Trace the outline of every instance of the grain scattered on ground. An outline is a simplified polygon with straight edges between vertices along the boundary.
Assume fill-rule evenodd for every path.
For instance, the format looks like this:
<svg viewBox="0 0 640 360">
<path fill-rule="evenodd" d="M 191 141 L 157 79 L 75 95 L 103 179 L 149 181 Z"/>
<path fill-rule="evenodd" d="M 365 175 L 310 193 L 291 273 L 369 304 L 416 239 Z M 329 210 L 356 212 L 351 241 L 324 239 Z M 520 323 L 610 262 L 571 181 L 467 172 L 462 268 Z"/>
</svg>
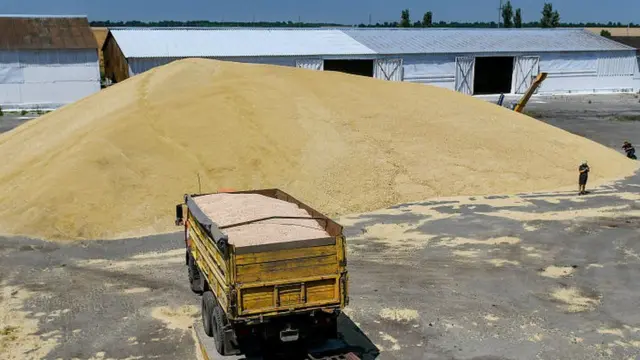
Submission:
<svg viewBox="0 0 640 360">
<path fill-rule="evenodd" d="M 597 329 L 598 334 L 612 335 L 624 338 L 625 336 L 622 330 L 620 329 L 616 329 L 600 328 L 602 329 Z"/>
<path fill-rule="evenodd" d="M 591 185 L 633 174 L 638 164 L 609 148 L 488 102 L 441 88 L 410 83 L 383 81 L 339 73 L 198 59 L 186 59 L 158 67 L 0 135 L 0 185 L 0 232 L 56 240 L 120 238 L 124 235 L 175 231 L 172 208 L 185 194 L 198 191 L 198 175 L 204 192 L 223 188 L 246 189 L 279 187 L 329 216 L 365 212 L 401 203 L 448 196 L 530 192 L 574 185 L 577 166 L 584 157 L 592 164 Z"/>
<path fill-rule="evenodd" d="M 452 253 L 456 256 L 462 257 L 465 258 L 474 258 L 478 257 L 479 251 L 471 250 L 464 251 L 462 250 L 457 250 Z"/>
<path fill-rule="evenodd" d="M 199 310 L 196 306 L 186 305 L 185 306 L 175 307 L 164 306 L 152 309 L 151 313 L 152 317 L 163 322 L 169 330 L 179 329 L 186 330 L 192 327 L 194 320 L 199 314 Z"/>
<path fill-rule="evenodd" d="M 516 237 L 499 237 L 491 238 L 484 240 L 474 239 L 459 237 L 447 237 L 442 239 L 438 245 L 439 246 L 454 247 L 466 245 L 485 245 L 489 246 L 502 245 L 512 245 L 520 243 L 522 241 Z"/>
<path fill-rule="evenodd" d="M 494 322 L 500 320 L 500 318 L 492 314 L 487 314 L 489 315 L 484 316 L 484 319 L 490 322 Z"/>
<path fill-rule="evenodd" d="M 534 247 L 528 246 L 524 246 L 523 245 L 522 250 L 526 251 L 526 255 L 527 257 L 536 258 L 543 258 L 544 255 L 543 254 L 540 250 Z"/>
<path fill-rule="evenodd" d="M 594 268 L 604 268 L 604 265 L 595 263 L 591 264 L 590 263 L 587 267 L 587 269 Z"/>
<path fill-rule="evenodd" d="M 557 288 L 551 292 L 551 297 L 556 300 L 564 304 L 563 308 L 568 312 L 574 313 L 579 312 L 584 312 L 593 310 L 600 304 L 600 300 L 591 298 L 584 295 L 578 288 L 572 287 L 567 288 Z"/>
<path fill-rule="evenodd" d="M 536 343 L 540 342 L 544 339 L 544 335 L 542 334 L 534 334 L 528 337 L 528 341 L 534 342 Z"/>
<path fill-rule="evenodd" d="M 622 205 L 618 206 L 612 206 L 574 210 L 542 212 L 529 212 L 509 210 L 500 210 L 486 214 L 487 215 L 521 221 L 554 221 L 573 220 L 580 217 L 589 218 L 597 217 L 608 218 L 612 218 L 620 215 L 620 213 L 624 212 L 625 216 L 633 216 L 631 212 L 627 211 L 630 207 L 627 205 Z"/>
<path fill-rule="evenodd" d="M 380 332 L 381 339 L 386 342 L 391 344 L 391 347 L 387 347 L 388 350 L 395 351 L 400 350 L 401 348 L 397 339 L 390 335 L 386 333 L 382 332 Z"/>
<path fill-rule="evenodd" d="M 517 266 L 521 264 L 518 261 L 502 259 L 489 259 L 491 260 L 486 260 L 486 262 L 495 266 L 496 267 L 503 267 L 506 265 L 510 265 Z"/>
<path fill-rule="evenodd" d="M 2 284 L 0 291 L 0 359 L 7 360 L 38 360 L 42 359 L 62 341 L 62 337 L 59 331 L 46 334 L 37 335 L 39 320 L 32 312 L 28 311 L 24 308 L 27 300 L 44 295 L 31 292 L 21 287 Z"/>
<path fill-rule="evenodd" d="M 408 322 L 417 320 L 419 317 L 418 311 L 411 309 L 387 308 L 385 308 L 380 311 L 379 316 L 384 319 L 387 320 L 401 322 Z"/>
<path fill-rule="evenodd" d="M 575 269 L 570 266 L 548 266 L 538 273 L 542 276 L 552 278 L 556 278 L 569 277 L 574 273 Z"/>
<path fill-rule="evenodd" d="M 184 263 L 184 259 L 185 249 L 177 249 L 164 252 L 153 252 L 132 256 L 126 259 L 122 260 L 94 259 L 78 261 L 76 265 L 83 267 L 102 268 L 100 269 L 109 270 L 124 271 L 143 267 L 160 266 L 165 266 L 175 264 L 180 264 Z"/>
<path fill-rule="evenodd" d="M 147 292 L 151 290 L 150 288 L 140 287 L 136 287 L 138 288 L 132 288 L 126 289 L 122 292 L 125 294 L 136 294 L 143 293 Z"/>
</svg>

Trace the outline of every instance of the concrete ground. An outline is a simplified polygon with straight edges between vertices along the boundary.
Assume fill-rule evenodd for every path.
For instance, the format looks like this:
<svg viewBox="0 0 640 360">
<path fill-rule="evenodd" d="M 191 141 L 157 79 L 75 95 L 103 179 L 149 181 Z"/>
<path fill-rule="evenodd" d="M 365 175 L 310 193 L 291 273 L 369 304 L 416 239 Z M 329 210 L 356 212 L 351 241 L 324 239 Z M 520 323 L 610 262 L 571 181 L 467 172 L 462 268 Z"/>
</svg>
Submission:
<svg viewBox="0 0 640 360">
<path fill-rule="evenodd" d="M 640 249 L 638 225 L 640 221 L 640 174 L 580 197 L 572 193 L 557 193 L 442 199 L 401 205 L 379 211 L 340 218 L 348 238 L 351 304 L 340 324 L 343 337 L 363 359 L 451 359 L 462 360 L 535 359 L 640 359 Z M 182 239 L 176 234 L 124 240 L 57 243 L 21 238 L 0 238 L 0 341 L 0 359 L 197 359 L 192 322 L 199 317 L 199 298 L 188 289 Z M 632 117 L 640 107 L 633 96 L 613 96 L 609 98 L 536 99 L 527 110 L 543 120 L 618 149 L 623 140 L 640 141 L 640 124 Z M 584 114 L 585 103 L 594 107 Z M 629 113 L 624 121 L 615 117 Z"/>
<path fill-rule="evenodd" d="M 15 113 L 4 113 L 3 116 L 0 116 L 0 133 L 8 131 L 28 121 L 33 119 L 38 116 L 28 114 L 23 116 Z"/>
</svg>

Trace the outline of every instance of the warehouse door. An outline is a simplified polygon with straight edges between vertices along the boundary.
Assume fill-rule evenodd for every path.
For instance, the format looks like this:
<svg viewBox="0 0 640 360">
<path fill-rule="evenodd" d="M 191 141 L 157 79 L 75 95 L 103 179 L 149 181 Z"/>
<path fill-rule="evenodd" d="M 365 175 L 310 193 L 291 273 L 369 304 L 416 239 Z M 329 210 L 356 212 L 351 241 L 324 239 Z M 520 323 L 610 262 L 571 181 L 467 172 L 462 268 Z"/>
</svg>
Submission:
<svg viewBox="0 0 640 360">
<path fill-rule="evenodd" d="M 324 60 L 324 70 L 329 71 L 340 72 L 349 74 L 369 77 L 373 77 L 374 71 L 374 64 L 373 60 L 349 59 L 343 60 Z"/>
<path fill-rule="evenodd" d="M 539 57 L 535 56 L 522 56 L 516 58 L 516 62 L 514 68 L 514 93 L 519 94 L 524 94 L 531 85 L 539 73 Z"/>
<path fill-rule="evenodd" d="M 501 94 L 507 94 L 512 92 L 512 81 L 514 70 L 514 57 L 476 57 L 475 61 L 473 87 L 473 95 Z"/>
<path fill-rule="evenodd" d="M 403 63 L 402 59 L 378 59 L 375 61 L 374 72 L 374 77 L 380 79 L 391 81 L 403 81 Z"/>
<path fill-rule="evenodd" d="M 301 68 L 313 70 L 323 70 L 323 63 L 324 65 L 323 59 L 299 59 L 301 60 L 296 60 L 296 67 Z"/>
<path fill-rule="evenodd" d="M 456 60 L 455 88 L 456 91 L 466 94 L 471 95 L 473 94 L 474 72 L 475 62 L 475 58 L 471 57 L 457 57 Z"/>
</svg>

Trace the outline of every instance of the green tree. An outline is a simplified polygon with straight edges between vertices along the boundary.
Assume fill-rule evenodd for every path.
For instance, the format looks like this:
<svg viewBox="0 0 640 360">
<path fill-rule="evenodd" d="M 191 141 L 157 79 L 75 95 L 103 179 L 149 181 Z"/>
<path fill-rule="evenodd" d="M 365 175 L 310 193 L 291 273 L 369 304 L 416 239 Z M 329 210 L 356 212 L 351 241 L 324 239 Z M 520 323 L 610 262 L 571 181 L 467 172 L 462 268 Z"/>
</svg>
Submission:
<svg viewBox="0 0 640 360">
<path fill-rule="evenodd" d="M 522 28 L 522 20 L 521 9 L 519 8 L 515 10 L 514 23 L 515 28 Z"/>
<path fill-rule="evenodd" d="M 409 9 L 404 9 L 406 10 L 402 10 L 401 19 L 399 26 L 402 27 L 411 27 L 410 14 Z"/>
<path fill-rule="evenodd" d="M 513 27 L 513 9 L 511 4 L 508 0 L 504 6 L 503 5 L 502 12 L 503 24 L 505 28 L 509 28 Z"/>
<path fill-rule="evenodd" d="M 558 12 L 553 10 L 553 5 L 550 3 L 545 3 L 543 7 L 542 16 L 540 23 L 541 27 L 545 28 L 549 28 L 558 27 L 560 23 L 560 16 Z"/>
<path fill-rule="evenodd" d="M 423 27 L 432 27 L 433 23 L 433 13 L 430 11 L 429 11 L 424 14 L 422 24 Z"/>
<path fill-rule="evenodd" d="M 558 11 L 557 10 L 553 12 L 552 19 L 551 23 L 554 28 L 559 26 L 560 24 L 560 15 Z"/>
<path fill-rule="evenodd" d="M 605 29 L 601 30 L 600 35 L 604 37 L 611 37 L 611 33 L 607 30 L 603 30 Z"/>
</svg>

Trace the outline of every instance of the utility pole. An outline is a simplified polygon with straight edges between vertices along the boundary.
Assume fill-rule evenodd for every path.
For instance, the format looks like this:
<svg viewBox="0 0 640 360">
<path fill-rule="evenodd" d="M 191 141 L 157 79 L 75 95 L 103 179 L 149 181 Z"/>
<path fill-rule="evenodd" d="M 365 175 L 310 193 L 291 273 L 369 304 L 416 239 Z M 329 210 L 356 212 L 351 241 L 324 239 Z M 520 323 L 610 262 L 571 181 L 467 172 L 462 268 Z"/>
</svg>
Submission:
<svg viewBox="0 0 640 360">
<path fill-rule="evenodd" d="M 497 27 L 500 28 L 501 19 L 502 15 L 502 11 L 503 5 L 502 0 L 500 0 L 498 12 L 498 18 Z"/>
</svg>

